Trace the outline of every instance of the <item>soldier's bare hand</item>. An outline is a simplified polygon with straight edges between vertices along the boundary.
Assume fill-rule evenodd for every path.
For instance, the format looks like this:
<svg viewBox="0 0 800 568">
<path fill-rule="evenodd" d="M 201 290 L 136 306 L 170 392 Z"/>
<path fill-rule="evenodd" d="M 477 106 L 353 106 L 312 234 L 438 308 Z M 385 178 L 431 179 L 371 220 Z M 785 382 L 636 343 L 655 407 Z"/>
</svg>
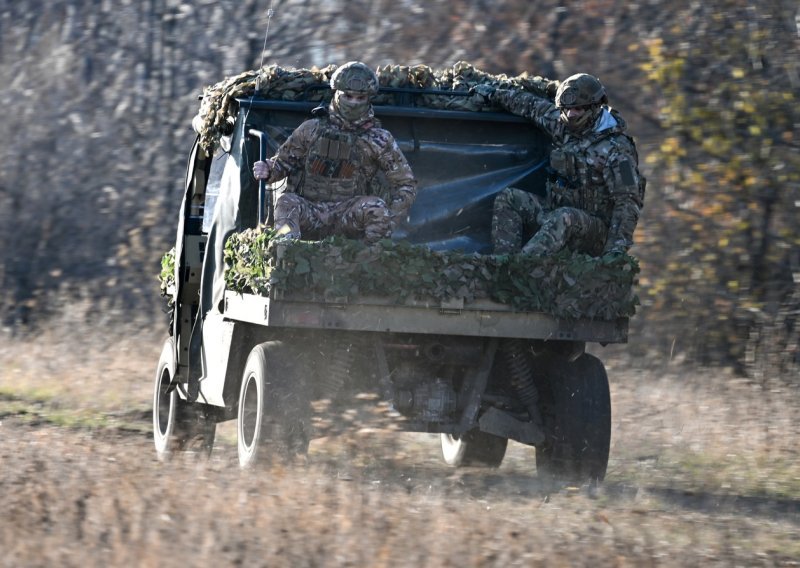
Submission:
<svg viewBox="0 0 800 568">
<path fill-rule="evenodd" d="M 271 163 L 267 161 L 256 161 L 253 166 L 253 174 L 256 179 L 268 179 L 271 172 Z"/>
</svg>

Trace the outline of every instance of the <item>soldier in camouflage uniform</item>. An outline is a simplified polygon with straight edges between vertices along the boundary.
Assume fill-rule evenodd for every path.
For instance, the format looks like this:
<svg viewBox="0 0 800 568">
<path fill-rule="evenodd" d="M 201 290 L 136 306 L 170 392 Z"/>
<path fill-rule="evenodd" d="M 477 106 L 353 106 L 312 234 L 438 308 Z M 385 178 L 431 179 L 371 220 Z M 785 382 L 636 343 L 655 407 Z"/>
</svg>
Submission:
<svg viewBox="0 0 800 568">
<path fill-rule="evenodd" d="M 326 112 L 316 112 L 315 117 L 301 124 L 289 137 L 270 160 L 256 162 L 253 167 L 254 177 L 272 183 L 288 177 L 286 189 L 278 199 L 275 208 L 275 226 L 279 233 L 290 238 L 299 238 L 302 234 L 312 238 L 321 238 L 333 234 L 341 234 L 353 238 L 361 238 L 370 243 L 390 236 L 395 225 L 404 220 L 416 194 L 416 181 L 406 160 L 391 134 L 381 127 L 373 112 L 371 99 L 378 91 L 377 75 L 362 62 L 350 62 L 338 68 L 331 78 L 334 96 Z M 375 193 L 387 195 L 385 200 Z"/>
<path fill-rule="evenodd" d="M 566 247 L 592 255 L 625 253 L 633 243 L 633 235 L 643 203 L 645 180 L 638 170 L 638 157 L 633 139 L 625 133 L 626 124 L 617 111 L 609 108 L 605 89 L 598 79 L 588 74 L 577 74 L 568 78 L 559 86 L 555 99 L 555 105 L 548 100 L 529 93 L 496 89 L 481 84 L 473 90 L 484 99 L 513 113 L 529 119 L 551 136 L 553 143 L 550 156 L 550 175 L 545 198 L 514 188 L 504 189 L 496 198 L 493 210 L 492 235 L 495 254 L 507 254 L 520 251 L 538 255 L 552 254 Z"/>
</svg>

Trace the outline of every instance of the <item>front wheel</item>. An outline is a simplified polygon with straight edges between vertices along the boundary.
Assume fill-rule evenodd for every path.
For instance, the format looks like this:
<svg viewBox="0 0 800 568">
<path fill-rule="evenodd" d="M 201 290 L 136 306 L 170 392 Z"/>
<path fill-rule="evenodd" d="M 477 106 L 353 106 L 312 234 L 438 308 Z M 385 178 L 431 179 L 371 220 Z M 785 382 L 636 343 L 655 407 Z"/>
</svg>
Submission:
<svg viewBox="0 0 800 568">
<path fill-rule="evenodd" d="M 473 430 L 460 436 L 455 436 L 451 434 L 441 434 L 441 443 L 442 455 L 445 463 L 453 467 L 470 466 L 470 465 L 495 468 L 501 465 L 507 449 L 508 439 L 496 436 L 477 430 Z"/>
<path fill-rule="evenodd" d="M 164 460 L 181 451 L 194 451 L 207 456 L 212 452 L 216 431 L 216 423 L 202 405 L 189 403 L 180 398 L 176 388 L 169 390 L 176 368 L 173 338 L 168 338 L 165 342 L 157 368 L 154 386 L 153 411 L 153 432 L 155 448 L 159 459 Z"/>
<path fill-rule="evenodd" d="M 606 473 L 609 456 L 611 432 L 611 408 L 608 378 L 602 362 L 591 354 L 584 354 L 571 363 L 564 359 L 554 359 L 540 363 L 545 379 L 540 385 L 545 411 L 545 428 L 547 433 L 545 442 L 536 448 L 536 467 L 540 475 L 558 480 L 581 483 L 602 481 Z"/>
</svg>

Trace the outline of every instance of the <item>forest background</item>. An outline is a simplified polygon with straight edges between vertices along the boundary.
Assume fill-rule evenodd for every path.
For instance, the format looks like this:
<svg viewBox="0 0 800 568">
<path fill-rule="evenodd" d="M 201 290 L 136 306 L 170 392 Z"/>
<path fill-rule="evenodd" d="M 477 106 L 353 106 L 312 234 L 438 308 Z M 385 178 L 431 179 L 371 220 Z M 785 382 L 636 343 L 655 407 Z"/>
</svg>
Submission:
<svg viewBox="0 0 800 568">
<path fill-rule="evenodd" d="M 633 252 L 641 261 L 639 312 L 632 321 L 631 341 L 623 352 L 641 366 L 682 363 L 731 368 L 738 374 L 782 376 L 795 382 L 800 358 L 797 321 L 800 308 L 800 112 L 797 101 L 800 84 L 800 17 L 796 0 L 747 1 L 495 0 L 275 0 L 268 19 L 269 1 L 89 0 L 0 0 L 0 197 L 0 318 L 4 342 L 31 338 L 47 330 L 53 338 L 113 337 L 142 332 L 166 333 L 157 279 L 160 258 L 173 244 L 187 156 L 195 136 L 190 125 L 204 87 L 263 63 L 305 68 L 360 59 L 373 67 L 389 64 L 423 64 L 442 69 L 464 60 L 489 73 L 530 74 L 560 79 L 581 70 L 599 76 L 636 138 L 649 189 Z"/>
</svg>

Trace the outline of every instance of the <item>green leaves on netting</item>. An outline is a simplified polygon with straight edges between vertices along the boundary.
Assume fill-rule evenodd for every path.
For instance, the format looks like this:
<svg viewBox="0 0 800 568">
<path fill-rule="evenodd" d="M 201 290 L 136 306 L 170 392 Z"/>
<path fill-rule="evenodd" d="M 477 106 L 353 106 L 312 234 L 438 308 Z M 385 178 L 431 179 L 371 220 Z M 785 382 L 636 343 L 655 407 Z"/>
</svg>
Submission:
<svg viewBox="0 0 800 568">
<path fill-rule="evenodd" d="M 242 233 L 233 233 L 226 242 L 224 253 L 224 259 L 227 269 L 225 273 L 226 287 L 239 291 L 247 290 L 259 294 L 267 294 L 274 283 L 271 279 L 273 269 L 276 262 L 275 233 L 271 231 L 248 230 Z"/>
<path fill-rule="evenodd" d="M 175 283 L 175 247 L 174 247 L 164 254 L 160 262 L 161 268 L 158 278 L 160 283 L 161 296 L 167 296 L 171 295 L 170 289 Z"/>
<path fill-rule="evenodd" d="M 490 109 L 480 98 L 463 95 L 476 84 L 490 84 L 498 88 L 522 90 L 553 99 L 557 82 L 538 76 L 532 76 L 526 73 L 513 77 L 503 74 L 495 75 L 484 72 L 467 62 L 459 61 L 451 67 L 436 69 L 423 65 L 410 66 L 388 65 L 376 69 L 381 87 L 427 90 L 451 91 L 460 95 L 426 93 L 415 96 L 410 102 L 408 93 L 381 92 L 373 100 L 374 105 L 389 105 L 410 104 L 421 107 L 476 111 Z M 237 98 L 256 95 L 268 99 L 290 101 L 304 100 L 318 102 L 331 95 L 325 90 L 316 87 L 328 84 L 336 66 L 331 65 L 323 68 L 296 69 L 270 65 L 257 70 L 251 70 L 223 80 L 204 89 L 202 101 L 198 114 L 193 121 L 193 126 L 200 136 L 200 145 L 210 156 L 220 139 L 230 127 L 228 119 L 234 116 L 236 110 L 233 101 Z"/>
<path fill-rule="evenodd" d="M 456 251 L 435 251 L 401 241 L 384 240 L 372 245 L 336 236 L 320 241 L 288 241 L 274 238 L 274 233 L 251 229 L 231 235 L 225 245 L 226 287 L 235 291 L 265 295 L 275 292 L 287 299 L 314 301 L 353 301 L 362 296 L 380 296 L 401 304 L 409 299 L 442 301 L 489 299 L 512 306 L 515 310 L 544 312 L 566 319 L 585 318 L 607 320 L 634 315 L 638 299 L 631 289 L 640 267 L 637 260 L 627 255 L 595 257 L 567 251 L 545 258 L 526 255 L 492 255 L 468 254 Z"/>
</svg>

